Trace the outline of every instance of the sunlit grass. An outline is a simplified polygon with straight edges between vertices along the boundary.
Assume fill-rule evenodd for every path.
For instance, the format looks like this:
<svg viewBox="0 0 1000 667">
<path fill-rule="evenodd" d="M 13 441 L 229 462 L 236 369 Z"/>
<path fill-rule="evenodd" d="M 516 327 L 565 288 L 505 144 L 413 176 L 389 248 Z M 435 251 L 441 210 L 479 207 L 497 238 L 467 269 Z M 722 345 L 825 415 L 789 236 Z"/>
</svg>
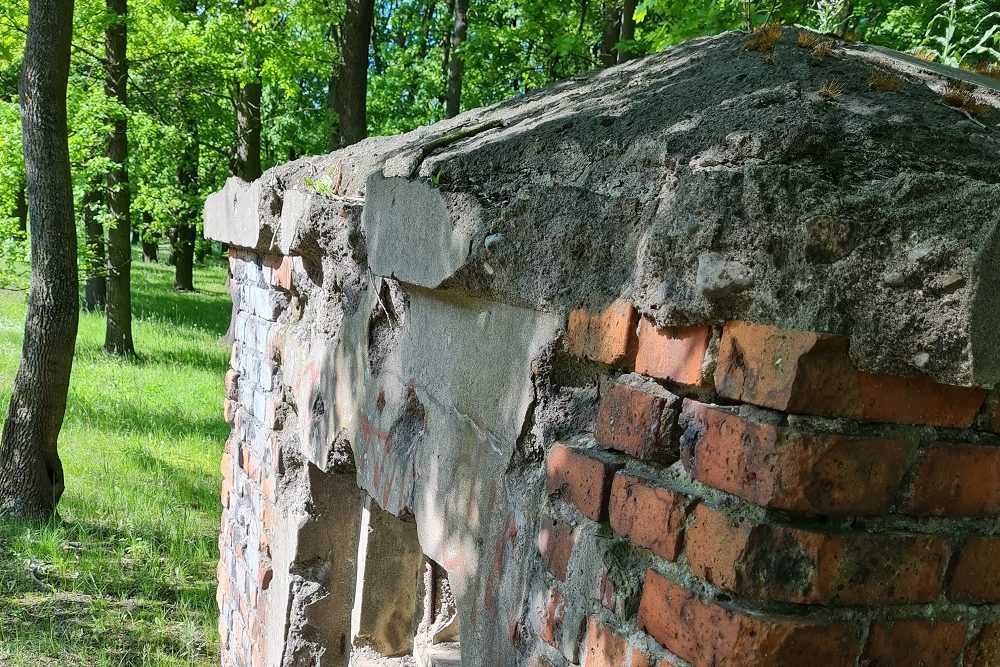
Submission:
<svg viewBox="0 0 1000 667">
<path fill-rule="evenodd" d="M 172 266 L 134 263 L 134 338 L 140 361 L 126 362 L 107 357 L 101 350 L 105 324 L 102 315 L 82 314 L 67 413 L 59 447 L 66 475 L 66 491 L 59 507 L 60 520 L 40 529 L 0 524 L 0 666 L 215 665 L 218 661 L 214 576 L 219 515 L 218 462 L 227 429 L 221 418 L 222 380 L 229 353 L 217 344 L 228 323 L 230 310 L 223 263 L 195 270 L 196 294 L 179 294 L 172 292 Z M 0 403 L 6 406 L 19 355 L 25 306 L 23 293 L 0 294 Z"/>
</svg>

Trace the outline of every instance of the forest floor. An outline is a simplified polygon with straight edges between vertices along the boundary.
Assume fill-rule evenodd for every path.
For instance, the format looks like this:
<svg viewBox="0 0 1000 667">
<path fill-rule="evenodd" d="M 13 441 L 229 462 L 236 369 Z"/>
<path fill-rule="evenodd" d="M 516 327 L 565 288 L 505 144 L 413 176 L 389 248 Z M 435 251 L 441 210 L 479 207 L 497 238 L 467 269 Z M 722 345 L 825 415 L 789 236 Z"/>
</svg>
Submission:
<svg viewBox="0 0 1000 667">
<path fill-rule="evenodd" d="M 98 314 L 82 314 L 67 411 L 59 446 L 66 476 L 66 490 L 59 506 L 60 519 L 40 529 L 0 523 L 0 666 L 29 667 L 217 665 L 215 584 L 219 511 L 219 460 L 228 429 L 220 413 L 228 351 L 217 344 L 228 325 L 231 304 L 224 288 L 225 265 L 217 259 L 212 266 L 195 268 L 196 294 L 172 292 L 172 266 L 133 263 L 134 339 L 140 360 L 126 363 L 103 354 L 104 318 Z M 0 292 L 0 401 L 4 415 L 20 351 L 25 311 L 24 292 Z"/>
</svg>

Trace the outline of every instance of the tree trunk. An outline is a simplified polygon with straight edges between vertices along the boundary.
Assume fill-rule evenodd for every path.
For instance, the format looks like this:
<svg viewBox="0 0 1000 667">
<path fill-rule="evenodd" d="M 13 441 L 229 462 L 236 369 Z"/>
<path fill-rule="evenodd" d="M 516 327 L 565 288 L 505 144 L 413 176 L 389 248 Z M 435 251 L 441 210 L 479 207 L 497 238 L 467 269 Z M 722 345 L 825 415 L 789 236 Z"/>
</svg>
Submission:
<svg viewBox="0 0 1000 667">
<path fill-rule="evenodd" d="M 127 107 L 126 15 L 127 11 L 126 0 L 106 0 L 106 7 L 113 20 L 105 31 L 106 53 L 106 69 L 105 94 L 116 101 L 118 108 L 108 143 L 108 157 L 111 165 L 107 178 L 107 197 L 110 221 L 108 235 L 107 320 L 104 350 L 111 354 L 128 357 L 135 356 L 132 334 L 130 281 L 131 275 L 131 248 L 130 195 L 127 163 L 128 155 L 127 123 L 124 113 Z"/>
<path fill-rule="evenodd" d="M 99 182 L 89 184 L 87 191 L 84 195 L 82 205 L 87 243 L 94 255 L 94 264 L 89 272 L 84 291 L 84 308 L 89 311 L 104 311 L 106 307 L 107 291 L 105 242 L 103 225 L 98 216 L 98 208 L 103 204 L 102 187 Z"/>
<path fill-rule="evenodd" d="M 19 228 L 23 232 L 27 232 L 28 213 L 27 200 L 27 185 L 26 180 L 22 179 L 19 184 L 17 189 L 13 213 L 13 217 L 17 219 Z"/>
<path fill-rule="evenodd" d="M 143 261 L 154 263 L 158 263 L 158 248 L 159 240 L 161 236 L 160 232 L 152 230 L 153 221 L 151 213 L 143 212 L 143 218 L 142 241 L 142 255 Z"/>
<path fill-rule="evenodd" d="M 616 47 L 621 33 L 622 6 L 619 0 L 612 0 L 604 3 L 603 14 L 604 19 L 601 46 L 599 54 L 599 59 L 603 67 L 609 67 L 617 64 L 618 56 Z"/>
<path fill-rule="evenodd" d="M 621 23 L 620 42 L 625 43 L 633 41 L 635 37 L 635 21 L 634 16 L 637 4 L 636 0 L 624 0 Z M 619 50 L 617 56 L 617 61 L 619 64 L 635 57 L 635 53 L 630 51 L 627 45 L 625 51 Z"/>
<path fill-rule="evenodd" d="M 255 180 L 262 174 L 261 159 L 261 102 L 262 88 L 259 71 L 256 71 L 256 80 L 245 84 L 237 84 L 236 95 L 236 118 L 237 122 L 236 143 L 236 175 L 248 182 Z"/>
<path fill-rule="evenodd" d="M 337 133 L 331 132 L 331 149 L 339 148 L 354 144 L 367 137 L 367 122 L 366 107 L 369 52 L 374 16 L 374 0 L 346 0 L 346 9 L 343 21 L 337 31 L 340 58 L 328 90 L 328 101 L 337 118 Z"/>
<path fill-rule="evenodd" d="M 199 155 L 197 125 L 193 117 L 186 116 L 184 120 L 187 136 L 177 170 L 182 204 L 178 214 L 176 233 L 173 246 L 175 273 L 174 290 L 186 292 L 194 291 L 193 280 L 193 270 L 197 217 L 199 209 L 198 182 Z M 254 180 L 245 176 L 245 180 Z"/>
<path fill-rule="evenodd" d="M 23 149 L 26 167 L 31 236 L 31 276 L 22 353 L 0 442 L 0 517 L 43 522 L 52 516 L 64 489 L 63 471 L 56 447 L 65 411 L 79 316 L 76 232 L 68 144 L 66 98 L 72 31 L 73 0 L 32 0 L 28 9 L 28 26 L 19 90 Z"/>
<path fill-rule="evenodd" d="M 446 118 L 451 118 L 459 114 L 460 108 L 464 62 L 460 52 L 460 48 L 466 37 L 467 31 L 467 16 L 469 0 L 455 0 L 454 7 L 454 28 L 451 40 L 451 55 L 448 78 L 448 89 L 446 103 Z"/>
</svg>

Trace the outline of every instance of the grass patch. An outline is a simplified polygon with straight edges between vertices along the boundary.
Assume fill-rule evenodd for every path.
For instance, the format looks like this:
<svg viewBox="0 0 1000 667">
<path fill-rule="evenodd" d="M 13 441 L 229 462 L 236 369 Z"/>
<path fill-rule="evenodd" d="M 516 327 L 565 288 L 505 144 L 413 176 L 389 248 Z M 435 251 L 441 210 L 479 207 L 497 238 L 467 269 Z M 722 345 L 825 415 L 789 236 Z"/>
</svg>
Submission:
<svg viewBox="0 0 1000 667">
<path fill-rule="evenodd" d="M 118 361 L 103 354 L 104 316 L 82 313 L 67 410 L 60 443 L 67 488 L 59 507 L 60 520 L 38 529 L 0 522 L 0 664 L 12 667 L 217 665 L 218 661 L 215 595 L 216 542 L 219 518 L 218 463 L 228 430 L 221 417 L 222 384 L 229 353 L 217 344 L 228 325 L 230 309 L 223 262 L 195 269 L 196 294 L 172 292 L 173 267 L 133 263 L 134 338 L 140 360 L 133 362 Z M 5 412 L 19 356 L 25 310 L 24 293 L 0 293 L 0 404 Z"/>
</svg>

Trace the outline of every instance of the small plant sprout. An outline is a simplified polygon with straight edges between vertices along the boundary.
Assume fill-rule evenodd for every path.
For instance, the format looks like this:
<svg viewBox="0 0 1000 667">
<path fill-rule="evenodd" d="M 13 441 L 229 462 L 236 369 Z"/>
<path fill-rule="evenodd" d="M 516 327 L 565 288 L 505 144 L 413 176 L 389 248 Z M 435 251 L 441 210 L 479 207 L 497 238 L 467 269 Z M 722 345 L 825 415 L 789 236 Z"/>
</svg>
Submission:
<svg viewBox="0 0 1000 667">
<path fill-rule="evenodd" d="M 835 49 L 834 43 L 830 40 L 821 40 L 812 50 L 812 55 L 818 60 L 822 60 L 831 55 Z"/>
<path fill-rule="evenodd" d="M 867 85 L 870 90 L 874 90 L 888 92 L 899 92 L 903 90 L 904 86 L 904 81 L 900 78 L 886 71 L 877 69 L 871 69 L 868 74 Z"/>
<path fill-rule="evenodd" d="M 844 91 L 843 87 L 837 81 L 831 80 L 822 84 L 818 92 L 819 96 L 823 99 L 829 101 L 833 101 L 839 98 L 843 95 Z"/>
<path fill-rule="evenodd" d="M 860 39 L 860 34 L 854 31 L 847 31 L 844 35 L 843 40 L 849 43 L 857 43 Z"/>
<path fill-rule="evenodd" d="M 770 23 L 755 30 L 743 43 L 745 49 L 751 51 L 758 51 L 763 52 L 770 51 L 777 44 L 781 42 L 783 36 L 780 24 Z"/>
<path fill-rule="evenodd" d="M 916 57 L 927 62 L 935 62 L 937 59 L 937 55 L 931 52 L 924 50 L 920 49 L 910 52 Z"/>
<path fill-rule="evenodd" d="M 942 95 L 942 100 L 946 105 L 961 111 L 977 121 L 985 121 L 989 114 L 989 107 L 977 99 L 974 92 L 974 86 L 968 83 L 950 79 Z"/>
<path fill-rule="evenodd" d="M 799 30 L 796 36 L 796 43 L 801 47 L 809 49 L 813 49 L 819 42 L 819 38 L 814 32 L 807 30 Z"/>
</svg>

